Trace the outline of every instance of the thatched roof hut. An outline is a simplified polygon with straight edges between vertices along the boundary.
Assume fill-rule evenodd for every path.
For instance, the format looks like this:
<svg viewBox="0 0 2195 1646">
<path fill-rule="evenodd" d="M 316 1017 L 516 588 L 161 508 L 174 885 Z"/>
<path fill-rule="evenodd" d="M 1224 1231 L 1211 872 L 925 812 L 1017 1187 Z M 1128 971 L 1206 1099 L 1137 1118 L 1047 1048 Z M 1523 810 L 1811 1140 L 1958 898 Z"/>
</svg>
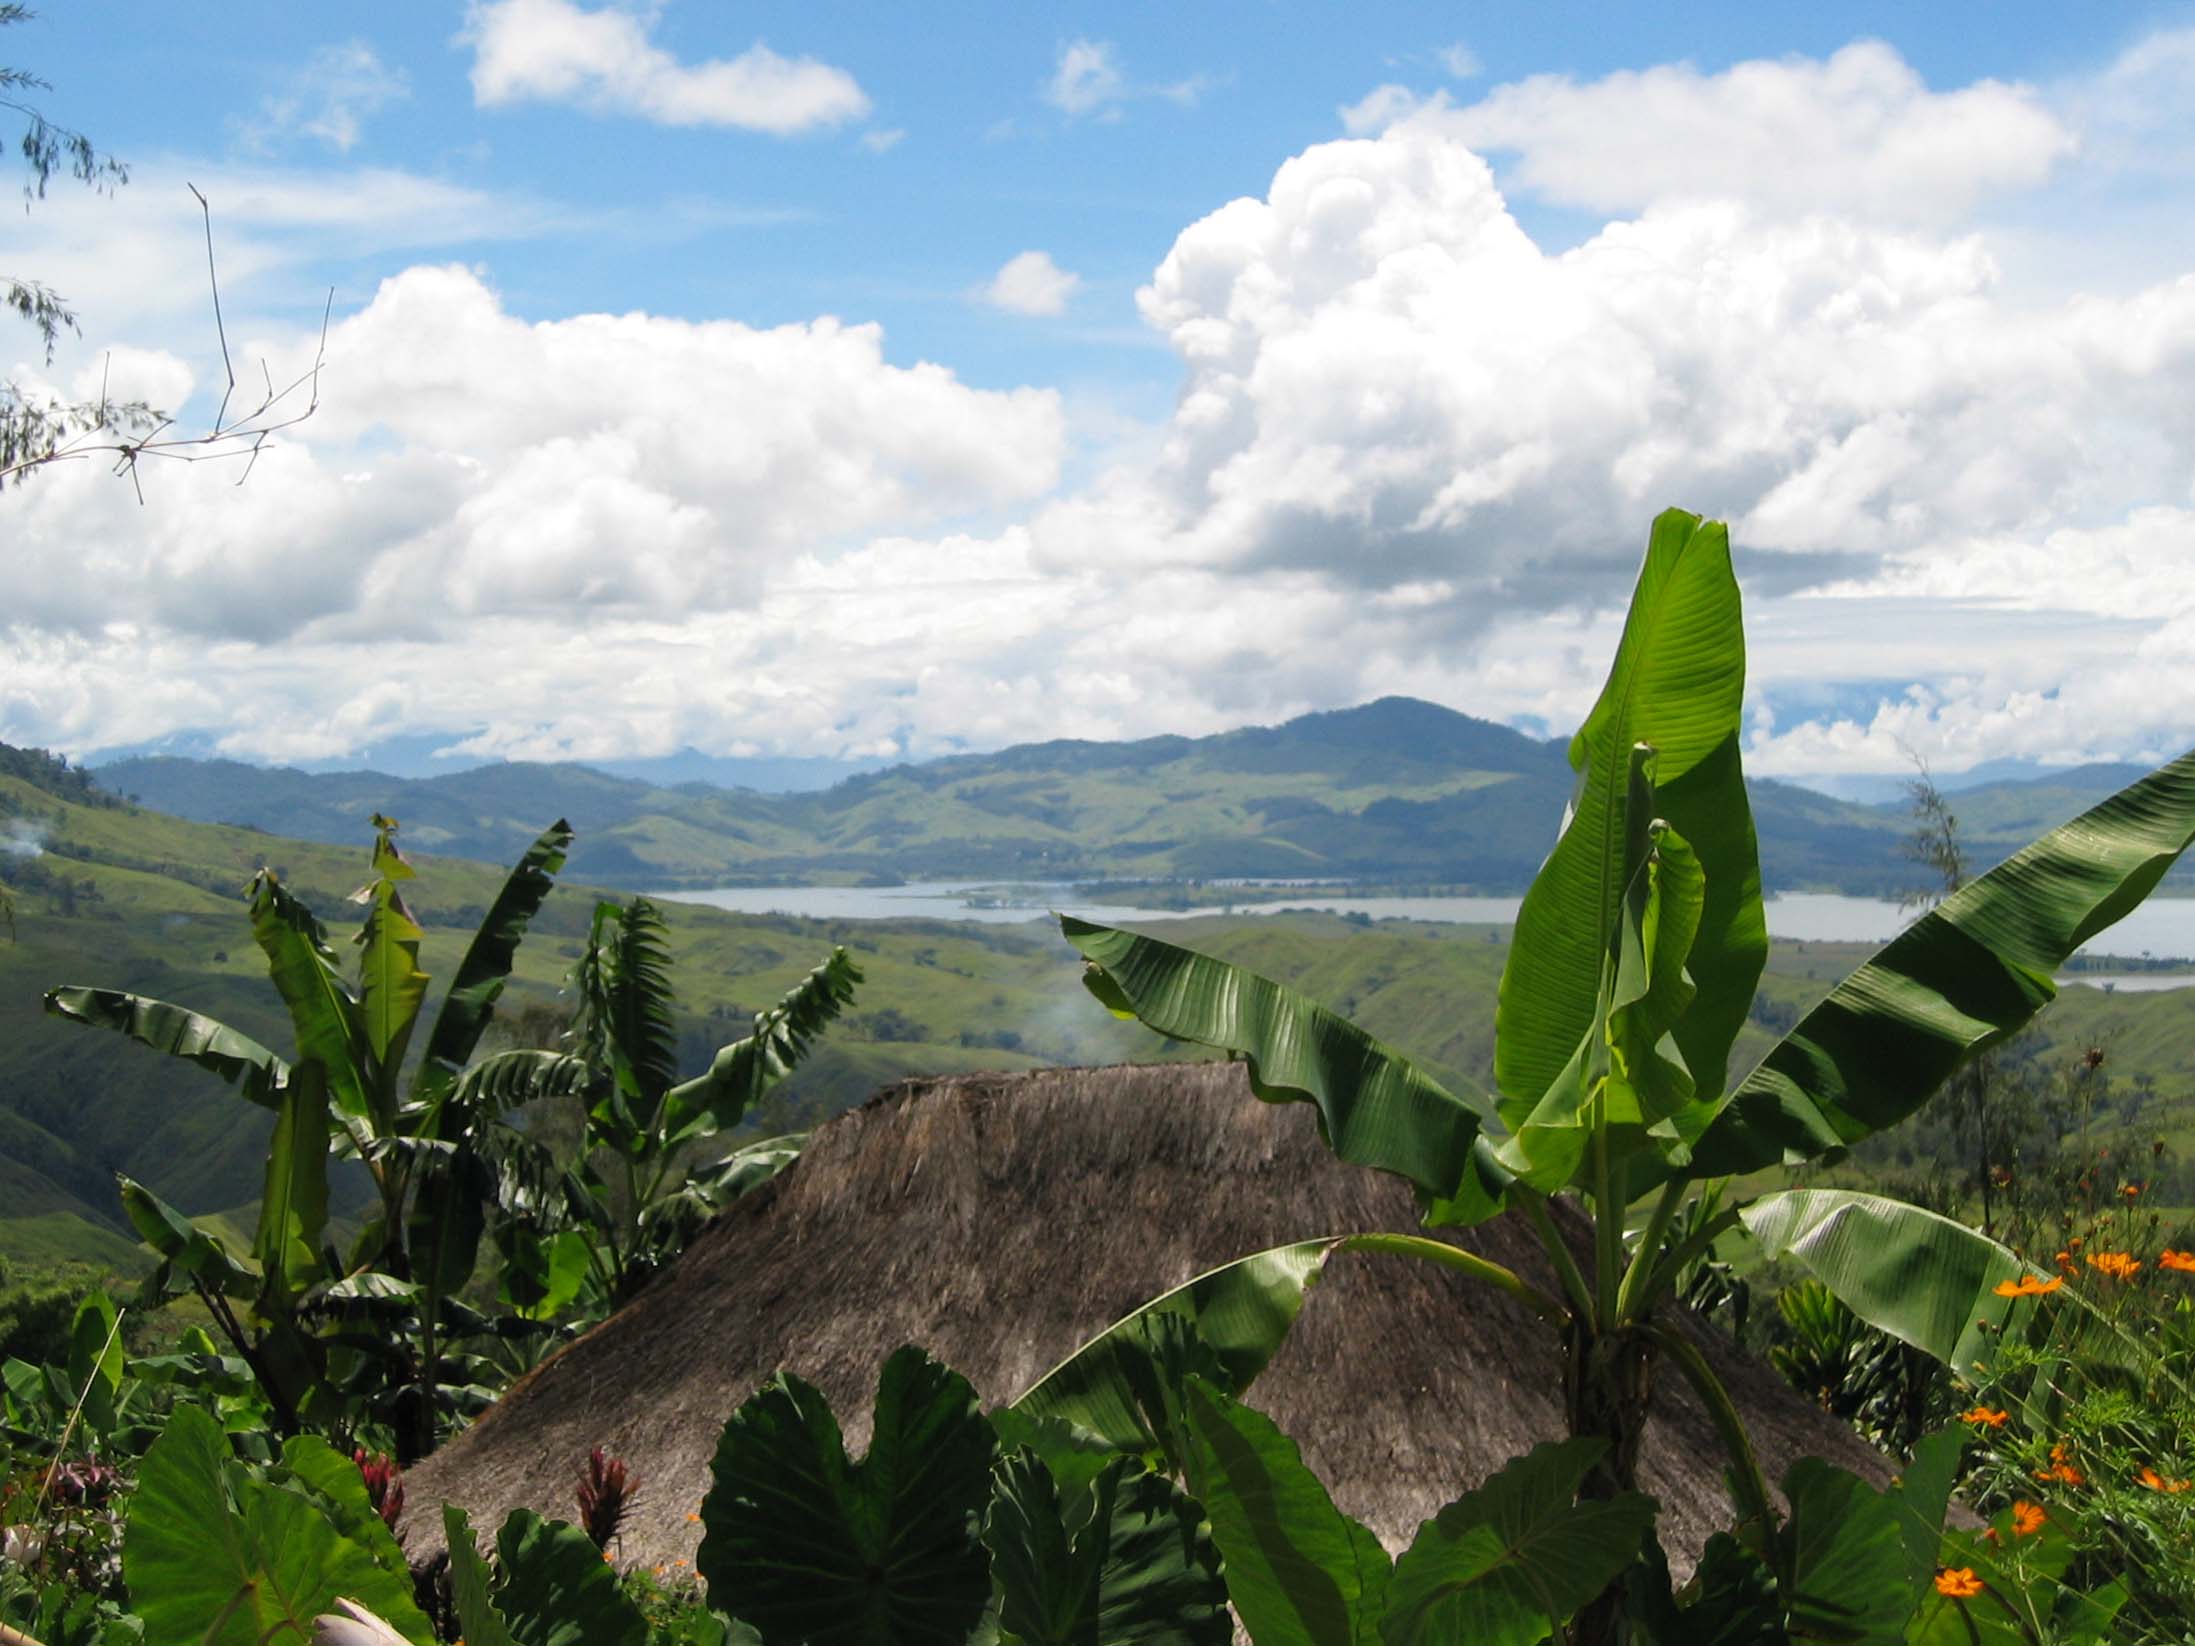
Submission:
<svg viewBox="0 0 2195 1646">
<path fill-rule="evenodd" d="M 470 1430 L 409 1474 L 411 1503 L 459 1502 L 492 1525 L 517 1505 L 568 1518 L 579 1465 L 596 1444 L 625 1459 L 642 1483 L 620 1554 L 647 1566 L 693 1559 L 712 1452 L 723 1420 L 780 1366 L 826 1392 L 854 1450 L 865 1446 L 879 1366 L 899 1344 L 915 1342 L 966 1375 L 988 1401 L 1009 1401 L 1080 1343 L 1141 1303 L 1211 1267 L 1266 1246 L 1327 1234 L 1416 1228 L 1413 1196 L 1401 1180 L 1336 1162 L 1319 1142 L 1309 1105 L 1267 1106 L 1250 1096 L 1239 1065 L 1166 1065 L 951 1077 L 899 1085 L 818 1130 L 798 1165 L 720 1215 L 674 1268 L 631 1305 L 528 1375 Z M 1249 1397 L 1295 1437 L 1340 1506 L 1399 1550 L 1422 1520 L 1516 1453 L 1561 1432 L 1560 1370 L 1548 1333 L 1516 1304 L 1447 1270 L 1391 1258 L 1346 1253 L 1332 1260 L 1289 1339 Z M 1708 1534 L 1729 1522 L 1719 1447 L 1703 1411 L 1672 1370 L 1664 1372 L 1642 1459 L 1642 1486 L 1661 1500 L 1661 1534 L 1676 1566 L 1688 1571 Z M 1747 1419 L 1770 1479 L 1810 1452 L 1883 1482 L 1886 1461 L 1715 1332 L 1695 1332 Z M 1528 1230 L 1506 1217 L 1453 1238 L 1554 1288 Z M 409 1529 L 415 1558 L 440 1541 L 437 1517 L 415 1514 Z"/>
</svg>

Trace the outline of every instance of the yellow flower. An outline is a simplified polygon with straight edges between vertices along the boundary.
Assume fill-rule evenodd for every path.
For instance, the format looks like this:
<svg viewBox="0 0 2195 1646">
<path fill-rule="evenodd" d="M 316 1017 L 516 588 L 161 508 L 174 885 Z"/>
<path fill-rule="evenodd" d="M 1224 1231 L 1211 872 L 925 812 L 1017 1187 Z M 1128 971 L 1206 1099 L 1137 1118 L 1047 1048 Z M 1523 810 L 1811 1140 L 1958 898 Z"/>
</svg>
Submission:
<svg viewBox="0 0 2195 1646">
<path fill-rule="evenodd" d="M 1937 1574 L 1934 1581 L 1936 1591 L 1945 1597 L 1957 1599 L 1969 1599 L 1979 1596 L 1983 1591 L 1984 1585 L 1971 1568 L 1946 1568 Z"/>
<path fill-rule="evenodd" d="M 2126 1252 L 2091 1252 L 2087 1258 L 2087 1262 L 2102 1273 L 2123 1281 L 2131 1280 L 2143 1264 Z"/>
</svg>

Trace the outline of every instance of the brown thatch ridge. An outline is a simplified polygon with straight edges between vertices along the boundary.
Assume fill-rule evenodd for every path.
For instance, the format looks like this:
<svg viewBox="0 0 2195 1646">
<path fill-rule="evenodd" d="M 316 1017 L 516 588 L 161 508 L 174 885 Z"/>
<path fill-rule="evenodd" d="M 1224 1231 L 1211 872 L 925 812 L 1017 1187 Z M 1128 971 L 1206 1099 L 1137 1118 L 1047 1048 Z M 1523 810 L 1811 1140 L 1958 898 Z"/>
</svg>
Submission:
<svg viewBox="0 0 2195 1646">
<path fill-rule="evenodd" d="M 568 1519 L 579 1466 L 596 1444 L 625 1459 L 641 1483 L 618 1556 L 649 1567 L 693 1559 L 716 1435 L 727 1416 L 781 1366 L 825 1391 L 853 1449 L 865 1446 L 878 1370 L 891 1350 L 913 1341 L 965 1374 L 989 1403 L 1010 1400 L 1083 1341 L 1146 1300 L 1212 1267 L 1261 1248 L 1320 1235 L 1416 1228 L 1413 1195 L 1401 1180 L 1339 1163 L 1320 1144 L 1309 1105 L 1264 1105 L 1249 1094 L 1239 1064 L 1172 1064 L 947 1077 L 898 1085 L 818 1130 L 797 1166 L 718 1216 L 678 1264 L 634 1303 L 522 1379 L 472 1428 L 408 1475 L 411 1504 L 461 1503 L 489 1526 L 518 1505 Z M 1399 1550 L 1421 1521 L 1517 1453 L 1562 1432 L 1559 1360 L 1546 1329 L 1509 1300 L 1444 1269 L 1392 1258 L 1347 1253 L 1332 1260 L 1289 1339 L 1249 1397 L 1293 1435 L 1339 1505 Z M 1642 1487 L 1661 1501 L 1660 1533 L 1676 1567 L 1688 1571 L 1708 1535 L 1730 1522 L 1719 1447 L 1702 1407 L 1665 1367 L 1642 1457 Z M 1686 1321 L 1745 1416 L 1771 1480 L 1799 1455 L 1820 1455 L 1881 1485 L 1888 1462 L 1713 1330 Z M 1448 1237 L 1554 1288 L 1528 1229 L 1506 1218 Z M 428 1508 L 407 1527 L 415 1559 L 439 1544 L 439 1517 Z"/>
</svg>

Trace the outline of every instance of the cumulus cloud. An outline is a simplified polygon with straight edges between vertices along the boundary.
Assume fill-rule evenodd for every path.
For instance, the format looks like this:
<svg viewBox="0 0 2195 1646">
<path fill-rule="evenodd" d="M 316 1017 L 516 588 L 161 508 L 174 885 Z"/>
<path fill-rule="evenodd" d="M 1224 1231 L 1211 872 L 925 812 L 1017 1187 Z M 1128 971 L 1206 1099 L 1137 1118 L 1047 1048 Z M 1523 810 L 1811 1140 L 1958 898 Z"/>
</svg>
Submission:
<svg viewBox="0 0 2195 1646">
<path fill-rule="evenodd" d="M 759 42 L 733 58 L 685 64 L 650 40 L 650 17 L 610 8 L 588 9 L 567 0 L 474 0 L 463 37 L 475 51 L 471 76 L 476 104 L 489 107 L 529 101 L 570 103 L 674 126 L 724 126 L 786 135 L 860 119 L 869 112 L 870 102 L 850 73 L 811 58 L 784 58 Z"/>
<path fill-rule="evenodd" d="M 1344 117 L 1360 132 L 1403 117 L 1430 120 L 1479 153 L 1511 156 L 1510 184 L 1557 204 L 1613 213 L 1684 200 L 1740 200 L 1766 210 L 1844 213 L 1919 224 L 1957 215 L 1988 194 L 2037 186 L 2077 147 L 2074 129 L 2032 87 L 1987 80 L 1952 91 L 1932 91 L 1892 46 L 1860 41 L 1822 59 L 1749 60 L 1712 75 L 1680 62 L 1581 82 L 1567 75 L 1537 75 L 1495 88 L 1476 102 L 1456 106 L 1444 91 L 1422 101 L 1398 87 L 1383 87 Z"/>
<path fill-rule="evenodd" d="M 2009 297 L 2001 236 L 1897 218 L 1840 196 L 1805 210 L 1756 197 L 1742 168 L 1709 200 L 1677 188 L 1559 253 L 1534 242 L 1448 106 L 1410 111 L 1289 159 L 1265 189 L 1183 228 L 1137 301 L 1180 365 L 1174 410 L 1069 492 L 1057 489 L 1068 419 L 1056 395 L 976 392 L 939 367 L 889 365 L 875 330 L 827 319 L 769 330 L 635 314 L 521 322 L 468 270 L 412 268 L 337 329 L 330 372 L 345 390 L 242 491 L 192 476 L 143 511 L 91 475 L 50 476 L 6 501 L 19 572 L 0 669 L 0 737 L 94 749 L 192 726 L 221 728 L 236 752 L 297 758 L 436 729 L 473 752 L 598 757 L 741 746 L 805 753 L 1211 729 L 1403 691 L 1555 731 L 1574 723 L 1599 686 L 1650 515 L 1673 502 L 1731 520 L 1749 603 L 1754 752 L 1761 770 L 1898 769 L 1901 739 L 1949 769 L 1991 755 L 2135 754 L 2177 745 L 2194 726 L 2195 272 L 2091 288 L 2074 298 Z M 1773 65 L 1864 158 L 1938 92 L 1845 98 L 1838 62 Z M 1941 208 L 1999 185 L 1977 160 L 1928 184 Z M 1984 112 L 2033 102 L 2017 88 L 1985 88 Z"/>
<path fill-rule="evenodd" d="M 360 142 L 366 120 L 383 108 L 410 95 L 408 78 L 402 71 L 386 65 L 368 42 L 355 39 L 317 49 L 302 67 L 287 76 L 282 90 L 263 99 L 257 117 L 238 123 L 238 134 L 248 148 L 265 150 L 282 137 L 297 134 L 316 139 L 339 153 L 347 153 Z"/>
<path fill-rule="evenodd" d="M 1007 312 L 1030 316 L 1055 316 L 1064 312 L 1069 300 L 1082 283 L 1079 276 L 1058 267 L 1046 251 L 1028 250 L 1010 259 L 978 294 L 983 302 Z"/>
</svg>

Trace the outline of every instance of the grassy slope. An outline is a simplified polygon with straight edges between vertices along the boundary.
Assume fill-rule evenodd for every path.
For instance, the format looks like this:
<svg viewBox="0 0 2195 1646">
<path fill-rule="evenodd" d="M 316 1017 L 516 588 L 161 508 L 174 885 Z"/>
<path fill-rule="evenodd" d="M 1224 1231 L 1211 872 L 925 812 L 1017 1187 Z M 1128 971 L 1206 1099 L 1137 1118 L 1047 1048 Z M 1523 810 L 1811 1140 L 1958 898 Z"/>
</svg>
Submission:
<svg viewBox="0 0 2195 1646">
<path fill-rule="evenodd" d="M 247 1205 L 257 1192 L 265 1119 L 204 1073 L 41 1015 L 39 992 L 64 980 L 132 988 L 207 1010 L 282 1048 L 288 1027 L 249 935 L 238 893 L 253 869 L 270 858 L 345 941 L 353 921 L 342 896 L 366 877 L 363 847 L 308 844 L 136 810 L 73 805 L 0 776 L 0 815 L 29 815 L 51 825 L 42 886 L 24 886 L 21 860 L 0 861 L 17 885 L 17 941 L 0 943 L 0 1252 L 16 1241 L 65 1256 L 65 1230 L 114 1216 L 110 1172 L 129 1170 L 195 1213 Z M 869 977 L 857 1006 L 762 1118 L 771 1125 L 802 1124 L 914 1072 L 1199 1055 L 1112 1019 L 1078 986 L 1076 959 L 1047 929 L 923 921 L 819 922 L 673 906 L 669 911 L 687 1063 L 695 1068 L 839 942 L 854 948 Z M 1458 1087 L 1487 1082 L 1495 992 L 1505 950 L 1500 931 L 1394 922 L 1371 927 L 1329 917 L 1246 919 L 1210 916 L 1153 929 L 1276 976 L 1345 1011 Z M 2112 996 L 2077 988 L 2046 1018 L 2046 1056 L 2070 1056 L 2090 1043 L 2107 1043 L 2120 1074 L 2148 1073 L 2171 1102 L 2168 1131 L 2195 1147 L 2185 1094 L 2195 1086 L 2195 992 Z M 430 973 L 447 976 L 504 872 L 484 865 L 422 857 L 412 902 L 428 930 L 423 959 Z M 554 893 L 521 951 L 510 1003 L 551 1002 L 584 937 L 592 896 L 571 884 Z M 1762 992 L 1764 1016 L 1798 1012 L 1865 955 L 1859 945 L 1778 945 Z M 92 888 L 65 917 L 50 881 L 58 874 Z M 113 1224 L 84 1238 L 84 1256 L 111 1256 Z M 1755 1026 L 1744 1049 L 1757 1056 L 1771 1037 Z"/>
</svg>

